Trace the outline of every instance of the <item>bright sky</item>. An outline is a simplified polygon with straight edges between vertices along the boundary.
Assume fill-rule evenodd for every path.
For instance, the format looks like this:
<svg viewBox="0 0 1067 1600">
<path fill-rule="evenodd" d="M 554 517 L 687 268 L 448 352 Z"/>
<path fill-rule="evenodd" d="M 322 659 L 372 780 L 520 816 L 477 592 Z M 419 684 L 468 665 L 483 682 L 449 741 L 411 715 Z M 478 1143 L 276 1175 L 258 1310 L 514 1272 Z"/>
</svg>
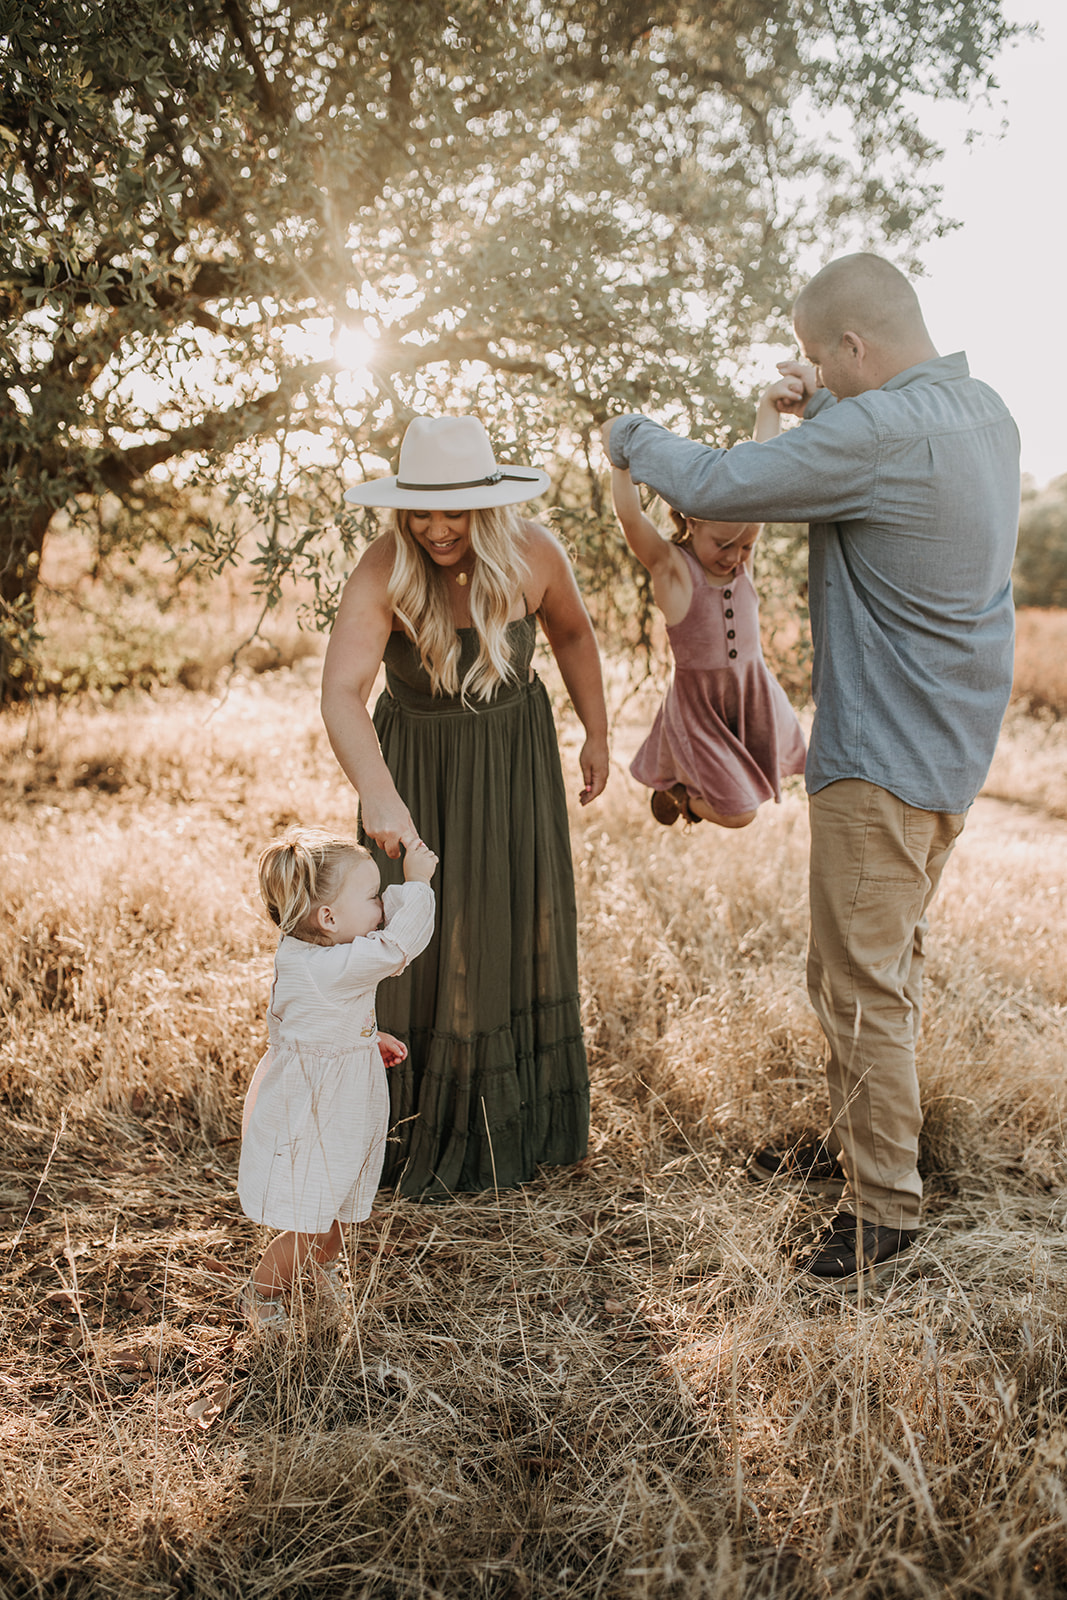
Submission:
<svg viewBox="0 0 1067 1600">
<path fill-rule="evenodd" d="M 947 150 L 936 176 L 944 188 L 942 211 L 964 225 L 921 251 L 928 275 L 917 286 L 934 343 L 942 353 L 965 349 L 974 375 L 991 384 L 1006 400 L 1021 429 L 1023 469 L 1043 484 L 1067 472 L 1067 420 L 1059 408 L 1059 393 L 1067 363 L 1067 179 L 1063 171 L 1061 115 L 1067 92 L 1067 3 L 1063 0 L 1004 0 L 1003 11 L 1014 22 L 1039 22 L 1043 38 L 1021 42 L 1001 59 L 997 69 L 1003 105 L 973 110 L 969 119 L 945 105 L 922 108 L 920 125 Z M 969 148 L 962 140 L 968 121 L 982 130 Z M 998 136 L 1002 119 L 1008 123 L 1003 137 Z"/>
</svg>

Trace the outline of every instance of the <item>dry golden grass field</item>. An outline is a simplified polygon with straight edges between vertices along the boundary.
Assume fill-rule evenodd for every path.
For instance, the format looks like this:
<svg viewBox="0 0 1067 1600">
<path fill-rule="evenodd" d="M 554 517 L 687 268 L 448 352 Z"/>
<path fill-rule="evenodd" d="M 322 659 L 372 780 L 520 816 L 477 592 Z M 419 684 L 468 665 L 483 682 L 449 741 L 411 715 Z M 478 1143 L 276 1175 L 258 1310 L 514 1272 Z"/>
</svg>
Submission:
<svg viewBox="0 0 1067 1600">
<path fill-rule="evenodd" d="M 317 721 L 314 660 L 283 673 L 236 680 L 223 700 L 175 689 L 102 707 L 48 704 L 0 718 L 3 895 L 0 1198 L 0 1593 L 5 1599 L 329 1596 L 397 1600 L 755 1600 L 759 1597 L 1055 1597 L 1067 1594 L 1067 722 L 1015 713 L 934 908 L 924 1036 L 926 1229 L 895 1280 L 856 1305 L 799 1286 L 787 1256 L 822 1213 L 748 1181 L 745 1160 L 757 1141 L 818 1127 L 823 1109 L 819 1032 L 804 997 L 806 816 L 799 788 L 741 833 L 657 828 L 625 769 L 649 706 L 630 700 L 616 730 L 616 770 L 602 802 L 572 817 L 594 1105 L 589 1158 L 516 1191 L 424 1207 L 387 1196 L 353 1239 L 344 1303 L 307 1301 L 290 1336 L 258 1338 L 235 1315 L 234 1294 L 262 1242 L 234 1198 L 241 1094 L 261 1050 L 272 937 L 255 898 L 254 857 L 265 840 L 294 819 L 351 828 L 356 810 Z M 573 726 L 560 718 L 571 789 L 578 787 Z"/>
</svg>

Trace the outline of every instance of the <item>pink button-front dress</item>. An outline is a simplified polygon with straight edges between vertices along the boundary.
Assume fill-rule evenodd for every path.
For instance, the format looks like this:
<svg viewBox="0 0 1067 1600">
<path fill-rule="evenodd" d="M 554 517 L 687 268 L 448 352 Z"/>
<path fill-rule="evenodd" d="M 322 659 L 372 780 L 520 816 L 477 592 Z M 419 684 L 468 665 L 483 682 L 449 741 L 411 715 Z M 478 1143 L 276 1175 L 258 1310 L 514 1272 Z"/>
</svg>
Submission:
<svg viewBox="0 0 1067 1600">
<path fill-rule="evenodd" d="M 631 774 L 650 789 L 664 790 L 680 782 L 722 815 L 739 815 L 770 799 L 780 800 L 780 779 L 804 771 L 806 748 L 803 732 L 784 692 L 765 665 L 760 642 L 757 593 L 747 569 L 742 568 L 724 587 L 710 586 L 700 563 L 682 548 L 694 585 L 687 616 L 666 630 L 674 659 L 673 678 L 650 732 L 631 764 Z"/>
</svg>

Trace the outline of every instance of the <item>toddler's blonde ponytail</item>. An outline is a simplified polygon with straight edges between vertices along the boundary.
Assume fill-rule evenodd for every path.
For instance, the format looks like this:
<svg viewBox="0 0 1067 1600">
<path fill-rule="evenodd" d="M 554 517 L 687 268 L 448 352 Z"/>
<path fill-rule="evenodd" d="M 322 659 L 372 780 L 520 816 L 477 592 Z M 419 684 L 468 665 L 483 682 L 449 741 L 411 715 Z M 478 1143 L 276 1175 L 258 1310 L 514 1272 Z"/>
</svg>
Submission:
<svg viewBox="0 0 1067 1600">
<path fill-rule="evenodd" d="M 345 872 L 358 860 L 371 860 L 369 852 L 354 841 L 319 830 L 296 828 L 266 846 L 258 858 L 259 890 L 268 914 L 283 935 L 291 935 L 309 942 L 320 942 L 311 924 L 314 913 L 336 893 Z"/>
</svg>

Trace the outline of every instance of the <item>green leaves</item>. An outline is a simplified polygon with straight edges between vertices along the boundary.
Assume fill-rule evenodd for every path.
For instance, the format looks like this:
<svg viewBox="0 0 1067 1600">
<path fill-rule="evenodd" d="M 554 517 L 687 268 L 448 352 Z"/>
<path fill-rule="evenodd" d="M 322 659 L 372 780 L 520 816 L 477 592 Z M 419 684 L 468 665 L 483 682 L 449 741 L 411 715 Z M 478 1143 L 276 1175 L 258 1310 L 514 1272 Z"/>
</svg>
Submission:
<svg viewBox="0 0 1067 1600">
<path fill-rule="evenodd" d="M 53 0 L 47 5 L 0 0 L 0 391 L 20 398 L 0 411 L 0 609 L 33 595 L 11 576 L 57 506 L 87 495 L 136 493 L 144 475 L 201 451 L 219 480 L 238 441 L 261 440 L 259 458 L 243 454 L 233 484 L 269 525 L 329 527 L 349 453 L 389 456 L 412 412 L 476 407 L 503 447 L 557 461 L 561 496 L 588 501 L 598 459 L 581 455 L 596 420 L 623 406 L 654 410 L 685 431 L 727 442 L 750 424 L 735 372 L 754 341 L 784 332 L 798 244 L 814 238 L 829 251 L 838 226 L 909 239 L 938 224 L 920 175 L 932 152 L 902 107 L 904 91 L 964 95 L 989 83 L 993 58 L 1011 32 L 994 0 L 818 0 L 631 1 L 319 0 Z M 372 370 L 360 392 L 314 368 L 294 331 L 305 321 L 358 325 L 367 319 L 379 336 Z M 847 111 L 856 130 L 852 146 L 801 133 L 797 104 Z"/>
</svg>

